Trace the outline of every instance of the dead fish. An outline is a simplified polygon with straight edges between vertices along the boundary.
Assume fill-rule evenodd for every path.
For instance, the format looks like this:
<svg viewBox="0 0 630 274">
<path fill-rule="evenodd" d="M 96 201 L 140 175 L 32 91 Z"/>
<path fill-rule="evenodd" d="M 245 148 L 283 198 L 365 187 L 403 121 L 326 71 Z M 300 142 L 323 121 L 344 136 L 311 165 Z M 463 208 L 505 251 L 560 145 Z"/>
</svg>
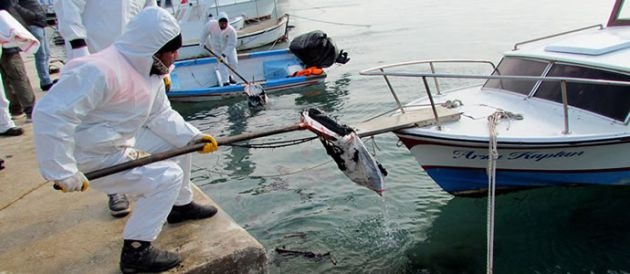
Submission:
<svg viewBox="0 0 630 274">
<path fill-rule="evenodd" d="M 327 152 L 335 161 L 342 172 L 356 184 L 369 188 L 382 196 L 384 189 L 384 176 L 386 172 L 382 166 L 374 159 L 354 130 L 346 125 L 343 125 L 328 117 L 315 107 L 302 112 L 302 121 L 308 129 L 318 135 Z"/>
</svg>

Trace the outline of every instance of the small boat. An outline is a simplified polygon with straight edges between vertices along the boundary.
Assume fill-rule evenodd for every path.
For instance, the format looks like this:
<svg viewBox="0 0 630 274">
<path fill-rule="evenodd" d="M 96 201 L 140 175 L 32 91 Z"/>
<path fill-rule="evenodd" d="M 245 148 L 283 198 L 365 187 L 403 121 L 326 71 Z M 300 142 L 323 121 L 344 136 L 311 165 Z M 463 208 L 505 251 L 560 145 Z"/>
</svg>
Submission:
<svg viewBox="0 0 630 274">
<path fill-rule="evenodd" d="M 285 41 L 288 37 L 288 29 L 289 15 L 285 14 L 276 20 L 272 19 L 263 20 L 256 23 L 251 23 L 237 31 L 238 38 L 237 45 L 237 50 L 247 50 L 259 47 L 281 41 Z"/>
<path fill-rule="evenodd" d="M 300 59 L 287 49 L 273 50 L 239 54 L 239 63 L 234 69 L 251 84 L 260 86 L 267 92 L 284 90 L 318 84 L 324 81 L 326 73 L 298 76 L 294 76 L 296 72 L 303 71 L 305 68 Z M 216 72 L 218 63 L 217 59 L 213 57 L 176 61 L 174 71 L 170 74 L 171 80 L 170 90 L 166 94 L 171 101 L 200 101 L 217 100 L 230 97 L 241 96 L 246 97 L 244 93 L 247 85 L 242 79 L 235 84 L 222 86 L 217 80 Z"/>
<path fill-rule="evenodd" d="M 419 110 L 428 110 L 434 114 L 434 124 L 400 129 L 393 131 L 432 179 L 444 190 L 455 195 L 477 195 L 489 191 L 510 191 L 519 189 L 552 186 L 589 185 L 630 185 L 630 39 L 630 21 L 615 17 L 630 7 L 627 1 L 617 0 L 607 27 L 599 24 L 518 43 L 504 55 L 498 65 L 485 60 L 420 60 L 381 66 L 361 71 L 361 75 L 383 76 L 399 107 L 385 115 L 390 117 Z M 406 103 L 399 101 L 397 93 L 408 87 L 409 83 L 422 83 L 426 95 Z M 446 110 L 454 111 L 460 114 L 453 119 L 441 120 L 441 113 Z M 489 74 L 447 73 L 446 69 L 458 71 L 480 71 L 483 67 Z"/>
<path fill-rule="evenodd" d="M 281 41 L 285 41 L 288 36 L 288 29 L 289 15 L 286 14 L 277 19 L 269 19 L 260 21 L 256 23 L 247 24 L 242 28 L 237 31 L 237 50 L 247 50 L 259 47 Z M 200 48 L 198 40 L 200 35 L 201 27 L 200 26 L 194 30 L 189 28 L 189 35 L 184 35 L 184 27 L 182 27 L 182 31 L 183 37 L 189 37 L 190 39 L 184 38 L 184 45 L 180 48 L 178 60 L 184 60 L 210 56 L 208 52 Z"/>
<path fill-rule="evenodd" d="M 210 14 L 217 15 L 221 12 L 226 12 L 230 17 L 243 16 L 246 21 L 256 21 L 271 18 L 276 10 L 276 0 L 181 0 L 176 2 L 173 6 L 175 18 L 179 20 L 186 17 L 192 20 L 195 18 L 200 19 L 205 22 Z"/>
</svg>

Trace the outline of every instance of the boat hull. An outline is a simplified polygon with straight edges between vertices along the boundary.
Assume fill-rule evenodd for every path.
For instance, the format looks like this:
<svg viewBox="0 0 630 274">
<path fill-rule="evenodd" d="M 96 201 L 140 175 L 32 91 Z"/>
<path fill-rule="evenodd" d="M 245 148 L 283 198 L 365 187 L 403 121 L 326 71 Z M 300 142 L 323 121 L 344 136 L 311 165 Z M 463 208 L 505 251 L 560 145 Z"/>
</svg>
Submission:
<svg viewBox="0 0 630 274">
<path fill-rule="evenodd" d="M 245 85 L 241 84 L 233 85 L 221 87 L 215 87 L 204 89 L 200 89 L 184 91 L 177 91 L 167 93 L 169 99 L 173 101 L 189 102 L 210 101 L 220 100 L 229 98 L 240 97 L 245 98 L 244 91 Z M 266 92 L 275 92 L 321 84 L 326 76 L 324 75 L 318 75 L 320 76 L 304 77 L 294 77 L 281 80 L 276 80 L 268 81 L 262 84 L 261 85 Z"/>
<path fill-rule="evenodd" d="M 498 191 L 506 191 L 524 188 L 551 186 L 588 185 L 630 185 L 630 150 L 630 138 L 565 143 L 498 143 L 498 158 L 496 164 L 496 187 Z M 407 147 L 429 176 L 444 190 L 455 195 L 472 195 L 487 192 L 489 179 L 487 172 L 489 151 L 487 142 L 440 139 L 426 136 L 398 134 L 399 138 Z"/>
</svg>

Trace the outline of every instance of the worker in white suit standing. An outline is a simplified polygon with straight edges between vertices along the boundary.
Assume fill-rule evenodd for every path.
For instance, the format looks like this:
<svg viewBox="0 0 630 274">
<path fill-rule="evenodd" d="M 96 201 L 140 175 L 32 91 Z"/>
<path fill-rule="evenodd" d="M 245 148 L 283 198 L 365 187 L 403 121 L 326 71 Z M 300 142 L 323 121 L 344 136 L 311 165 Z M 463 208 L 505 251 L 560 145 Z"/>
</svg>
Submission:
<svg viewBox="0 0 630 274">
<path fill-rule="evenodd" d="M 217 18 L 219 20 L 210 19 L 203 28 L 201 37 L 200 38 L 200 47 L 205 46 L 208 40 L 210 49 L 230 66 L 235 69 L 238 62 L 236 46 L 237 42 L 237 32 L 229 23 L 229 18 L 226 12 L 220 12 Z M 227 66 L 224 64 L 219 66 L 219 70 L 220 76 L 219 83 L 226 85 L 237 83 L 229 73 Z"/>
</svg>

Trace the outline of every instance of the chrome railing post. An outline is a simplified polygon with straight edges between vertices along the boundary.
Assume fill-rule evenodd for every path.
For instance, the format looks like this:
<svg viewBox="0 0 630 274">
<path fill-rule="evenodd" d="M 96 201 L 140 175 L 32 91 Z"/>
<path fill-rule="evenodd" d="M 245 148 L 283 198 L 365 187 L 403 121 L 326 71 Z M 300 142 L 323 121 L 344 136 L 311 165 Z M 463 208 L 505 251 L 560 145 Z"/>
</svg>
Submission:
<svg viewBox="0 0 630 274">
<path fill-rule="evenodd" d="M 422 76 L 422 78 L 428 97 L 430 101 L 431 107 L 433 112 L 437 127 L 438 130 L 442 130 L 441 126 L 434 101 L 432 97 L 426 77 L 427 76 Z"/>
<path fill-rule="evenodd" d="M 569 129 L 568 112 L 568 104 L 567 91 L 566 80 L 562 80 L 560 81 L 561 89 L 561 93 L 563 105 L 564 119 L 564 129 L 563 134 L 568 134 L 570 133 Z"/>
<path fill-rule="evenodd" d="M 438 96 L 439 95 L 441 95 L 441 92 L 440 87 L 438 83 L 438 79 L 437 77 L 433 77 L 436 88 Z M 435 70 L 433 62 L 429 62 L 430 67 L 432 74 L 435 74 Z"/>
<path fill-rule="evenodd" d="M 401 112 L 401 113 L 405 113 L 404 108 L 401 103 L 390 82 L 387 76 L 385 75 L 383 75 L 384 78 L 399 108 Z M 381 68 L 380 70 L 383 74 L 384 73 L 384 69 Z"/>
</svg>

